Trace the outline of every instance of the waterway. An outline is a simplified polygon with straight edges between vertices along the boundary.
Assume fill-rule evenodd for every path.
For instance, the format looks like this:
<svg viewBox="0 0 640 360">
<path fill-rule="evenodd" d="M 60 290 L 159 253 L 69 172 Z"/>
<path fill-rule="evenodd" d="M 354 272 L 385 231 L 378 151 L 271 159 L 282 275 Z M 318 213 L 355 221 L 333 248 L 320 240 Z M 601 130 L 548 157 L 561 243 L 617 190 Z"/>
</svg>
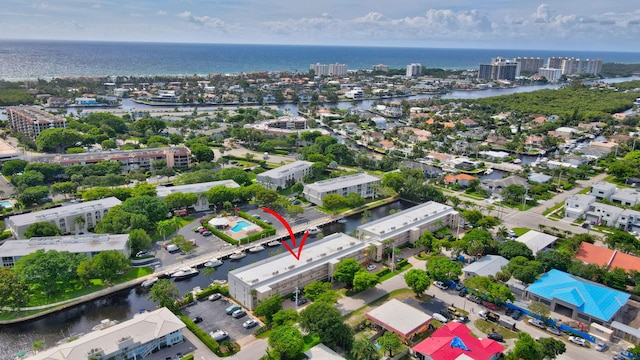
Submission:
<svg viewBox="0 0 640 360">
<path fill-rule="evenodd" d="M 126 321 L 143 309 L 156 309 L 156 304 L 148 299 L 149 292 L 139 287 L 121 291 L 112 295 L 52 314 L 37 320 L 5 326 L 0 326 L 0 360 L 11 360 L 18 351 L 30 349 L 34 341 L 45 340 L 47 347 L 55 345 L 57 341 L 75 334 L 88 332 L 103 319 Z M 226 260 L 211 277 L 202 274 L 176 283 L 182 295 L 195 287 L 205 288 L 215 279 L 226 279 L 229 271 L 272 256 L 277 253 L 278 249 L 284 250 L 283 246 L 273 248 L 269 248 L 259 253 L 247 253 L 246 257 L 237 261 Z M 324 236 L 339 232 L 350 234 L 362 223 L 362 213 L 347 218 L 347 224 L 335 223 L 321 228 Z M 388 215 L 390 211 L 404 210 L 413 206 L 410 202 L 399 201 L 395 202 L 370 210 L 371 215 L 366 221 L 372 221 Z M 321 238 L 317 236 L 309 237 L 308 241 L 313 242 Z"/>
</svg>

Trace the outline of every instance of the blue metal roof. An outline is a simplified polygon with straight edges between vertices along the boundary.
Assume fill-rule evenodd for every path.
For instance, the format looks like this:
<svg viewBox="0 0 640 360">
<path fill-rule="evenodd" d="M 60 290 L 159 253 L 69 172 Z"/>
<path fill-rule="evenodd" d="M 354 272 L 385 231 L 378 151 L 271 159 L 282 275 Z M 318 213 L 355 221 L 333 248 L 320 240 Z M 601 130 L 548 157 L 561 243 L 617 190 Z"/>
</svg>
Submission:
<svg viewBox="0 0 640 360">
<path fill-rule="evenodd" d="M 625 305 L 630 295 L 620 291 L 609 288 L 603 285 L 591 282 L 570 274 L 554 269 L 544 274 L 535 282 L 525 289 L 531 293 L 550 300 L 557 299 L 573 305 L 577 310 L 590 316 L 604 321 L 609 322 L 619 309 Z"/>
</svg>

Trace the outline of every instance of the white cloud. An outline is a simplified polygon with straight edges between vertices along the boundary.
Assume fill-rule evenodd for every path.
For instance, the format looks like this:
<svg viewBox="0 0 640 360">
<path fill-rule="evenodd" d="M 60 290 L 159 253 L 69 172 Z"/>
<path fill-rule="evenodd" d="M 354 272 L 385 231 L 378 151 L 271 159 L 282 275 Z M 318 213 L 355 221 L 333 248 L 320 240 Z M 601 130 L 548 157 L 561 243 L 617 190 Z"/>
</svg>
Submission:
<svg viewBox="0 0 640 360">
<path fill-rule="evenodd" d="M 537 23 L 548 23 L 550 18 L 549 5 L 547 4 L 540 4 L 536 10 L 536 13 L 533 14 L 534 22 Z"/>
<path fill-rule="evenodd" d="M 208 16 L 195 16 L 189 11 L 185 11 L 177 15 L 184 20 L 202 27 L 212 28 L 219 29 L 223 29 L 225 26 L 225 22 L 220 19 L 216 18 L 212 18 Z"/>
<path fill-rule="evenodd" d="M 163 10 L 159 10 L 155 13 L 158 15 L 167 15 L 167 12 Z"/>
</svg>

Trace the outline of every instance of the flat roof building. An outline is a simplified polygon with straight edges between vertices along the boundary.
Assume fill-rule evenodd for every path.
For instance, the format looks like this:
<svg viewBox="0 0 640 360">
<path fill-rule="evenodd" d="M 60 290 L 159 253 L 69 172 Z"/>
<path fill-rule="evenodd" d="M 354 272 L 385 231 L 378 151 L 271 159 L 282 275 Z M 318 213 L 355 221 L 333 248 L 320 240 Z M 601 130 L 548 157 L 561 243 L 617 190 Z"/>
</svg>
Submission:
<svg viewBox="0 0 640 360">
<path fill-rule="evenodd" d="M 167 308 L 161 308 L 151 312 L 145 312 L 134 315 L 133 319 L 99 330 L 93 331 L 74 340 L 37 353 L 37 354 L 28 358 L 31 360 L 64 360 L 93 359 L 141 359 L 154 352 L 183 342 L 183 330 L 187 326 Z"/>
<path fill-rule="evenodd" d="M 444 227 L 449 227 L 452 229 L 456 229 L 459 223 L 459 213 L 450 206 L 435 202 L 430 201 L 368 223 L 358 226 L 356 230 L 358 238 L 365 240 L 365 241 L 374 240 L 381 242 L 388 239 L 393 239 L 396 246 L 404 244 L 408 242 L 413 243 L 418 240 L 424 231 L 435 232 Z M 383 246 L 378 246 L 377 261 L 382 257 Z"/>
<path fill-rule="evenodd" d="M 505 266 L 510 262 L 505 258 L 498 255 L 486 255 L 480 259 L 464 267 L 462 270 L 466 278 L 477 276 L 494 276 L 501 271 L 503 266 Z"/>
<path fill-rule="evenodd" d="M 373 198 L 375 195 L 375 187 L 381 183 L 380 178 L 364 173 L 360 173 L 352 175 L 344 176 L 316 182 L 311 184 L 304 185 L 303 194 L 307 200 L 319 206 L 323 206 L 323 198 L 329 194 L 337 194 L 342 196 L 346 196 L 350 193 L 357 193 L 363 198 Z"/>
<path fill-rule="evenodd" d="M 403 339 L 410 339 L 416 334 L 426 331 L 432 319 L 432 317 L 423 311 L 402 302 L 396 299 L 392 299 L 382 305 L 365 314 L 367 318 L 379 326 L 398 335 Z"/>
<path fill-rule="evenodd" d="M 558 238 L 555 236 L 532 230 L 531 230 L 514 240 L 523 243 L 530 249 L 531 249 L 534 255 L 546 249 L 555 243 Z"/>
<path fill-rule="evenodd" d="M 336 233 L 322 239 L 306 245 L 298 260 L 287 252 L 282 253 L 229 272 L 228 276 L 229 292 L 231 296 L 244 306 L 254 310 L 260 301 L 277 294 L 282 296 L 293 293 L 296 288 L 300 289 L 314 281 L 331 280 L 337 263 L 346 258 L 353 258 L 360 263 L 364 260 L 367 244 L 343 233 Z"/>
<path fill-rule="evenodd" d="M 272 190 L 285 189 L 293 185 L 298 182 L 302 182 L 306 175 L 311 175 L 311 168 L 312 162 L 304 161 L 296 161 L 271 170 L 266 171 L 257 175 L 256 180 L 257 182 L 267 188 Z"/>
<path fill-rule="evenodd" d="M 62 117 L 58 117 L 52 114 L 33 106 L 13 106 L 6 109 L 9 125 L 13 131 L 20 132 L 24 134 L 30 138 L 35 140 L 40 133 L 44 130 L 52 128 L 66 128 L 66 119 Z"/>
<path fill-rule="evenodd" d="M 158 186 L 156 189 L 158 198 L 164 199 L 168 195 L 175 193 L 192 193 L 198 195 L 202 194 L 214 187 L 219 186 L 224 186 L 228 188 L 240 188 L 239 184 L 232 180 L 223 180 L 221 181 L 217 181 L 201 183 L 181 185 L 177 186 Z M 207 196 L 198 196 L 197 202 L 193 207 L 197 211 L 209 210 L 209 202 Z"/>
<path fill-rule="evenodd" d="M 84 234 L 80 235 L 43 237 L 38 237 L 27 240 L 13 240 L 5 241 L 0 247 L 0 256 L 2 260 L 0 267 L 13 267 L 18 260 L 23 257 L 39 250 L 49 251 L 54 250 L 59 252 L 66 251 L 77 254 L 83 254 L 90 258 L 101 252 L 111 250 L 120 252 L 128 258 L 131 256 L 131 247 L 128 234 Z"/>
<path fill-rule="evenodd" d="M 17 239 L 24 239 L 24 232 L 31 224 L 39 222 L 49 222 L 59 227 L 63 234 L 74 232 L 77 234 L 81 232 L 87 232 L 87 228 L 93 228 L 108 212 L 113 207 L 122 203 L 120 200 L 114 197 L 73 204 L 67 204 L 62 206 L 25 214 L 11 216 L 6 221 L 7 226 L 13 233 Z M 76 216 L 82 216 L 84 223 L 75 220 Z"/>
</svg>

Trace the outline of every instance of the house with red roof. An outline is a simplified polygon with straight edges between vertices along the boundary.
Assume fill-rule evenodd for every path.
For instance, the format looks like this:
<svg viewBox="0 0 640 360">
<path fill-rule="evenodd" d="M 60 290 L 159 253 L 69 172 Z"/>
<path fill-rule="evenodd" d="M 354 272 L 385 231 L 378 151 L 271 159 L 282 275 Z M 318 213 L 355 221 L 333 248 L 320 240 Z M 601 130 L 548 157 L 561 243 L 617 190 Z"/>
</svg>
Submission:
<svg viewBox="0 0 640 360">
<path fill-rule="evenodd" d="M 576 259 L 588 264 L 594 264 L 611 270 L 618 268 L 625 270 L 627 272 L 634 270 L 640 272 L 640 258 L 632 255 L 621 252 L 617 250 L 613 250 L 586 242 L 582 242 L 574 259 Z"/>
<path fill-rule="evenodd" d="M 498 359 L 504 350 L 503 346 L 497 342 L 487 338 L 479 339 L 471 335 L 471 330 L 466 325 L 456 322 L 450 322 L 450 323 L 437 329 L 431 336 L 427 338 L 411 349 L 414 356 L 421 360 L 491 360 Z"/>
<path fill-rule="evenodd" d="M 457 184 L 461 186 L 469 186 L 470 182 L 479 179 L 475 177 L 467 174 L 462 173 L 460 174 L 449 174 L 445 176 L 444 181 L 445 184 Z"/>
</svg>

